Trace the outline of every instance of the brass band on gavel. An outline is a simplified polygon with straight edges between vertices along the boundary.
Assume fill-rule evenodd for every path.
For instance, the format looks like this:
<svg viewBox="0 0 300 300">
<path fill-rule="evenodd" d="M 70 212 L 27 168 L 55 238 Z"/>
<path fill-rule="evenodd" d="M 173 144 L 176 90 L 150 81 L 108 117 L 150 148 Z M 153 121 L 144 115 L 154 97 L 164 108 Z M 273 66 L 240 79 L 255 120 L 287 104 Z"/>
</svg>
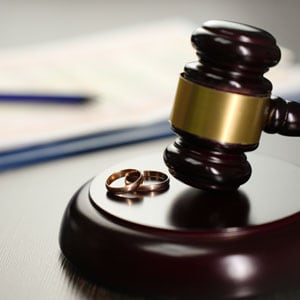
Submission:
<svg viewBox="0 0 300 300">
<path fill-rule="evenodd" d="M 187 80 L 181 76 L 179 80 L 172 113 L 170 119 L 172 126 L 202 138 L 214 140 L 222 143 L 243 144 L 247 145 L 252 144 L 258 144 L 266 116 L 266 109 L 269 103 L 269 96 L 265 97 L 257 97 L 222 91 L 206 87 Z"/>
</svg>

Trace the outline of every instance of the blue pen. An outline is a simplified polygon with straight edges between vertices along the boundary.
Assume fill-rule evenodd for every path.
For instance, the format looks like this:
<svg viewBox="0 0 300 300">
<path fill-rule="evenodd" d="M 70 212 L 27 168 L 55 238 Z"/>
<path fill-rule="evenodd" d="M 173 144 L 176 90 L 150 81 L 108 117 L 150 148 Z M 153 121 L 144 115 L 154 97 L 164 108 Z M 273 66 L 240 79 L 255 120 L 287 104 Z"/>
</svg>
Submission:
<svg viewBox="0 0 300 300">
<path fill-rule="evenodd" d="M 64 94 L 66 95 L 50 94 L 34 94 L 36 93 L 28 94 L 21 94 L 5 93 L 1 93 L 0 96 L 0 102 L 24 102 L 45 103 L 70 104 L 82 104 L 87 102 L 93 99 L 89 96 L 81 95 Z"/>
</svg>

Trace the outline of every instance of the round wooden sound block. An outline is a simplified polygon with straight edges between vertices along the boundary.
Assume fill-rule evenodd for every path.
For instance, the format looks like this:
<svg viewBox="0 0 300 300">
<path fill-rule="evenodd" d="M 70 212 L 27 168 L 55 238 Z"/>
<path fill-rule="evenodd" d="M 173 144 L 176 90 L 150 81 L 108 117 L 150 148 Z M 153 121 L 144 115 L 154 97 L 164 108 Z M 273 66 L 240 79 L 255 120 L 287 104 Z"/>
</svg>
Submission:
<svg viewBox="0 0 300 300">
<path fill-rule="evenodd" d="M 190 187 L 170 177 L 170 186 L 167 191 L 154 195 L 144 195 L 139 201 L 113 199 L 108 196 L 105 186 L 106 177 L 121 169 L 134 168 L 141 170 L 157 170 L 168 173 L 160 153 L 126 161 L 105 170 L 82 187 L 72 198 L 65 212 L 60 233 L 60 246 L 65 256 L 86 275 L 104 285 L 142 295 L 196 297 L 240 297 L 272 292 L 295 286 L 300 277 L 300 202 L 298 198 L 300 194 L 300 168 L 289 163 L 266 156 L 252 154 L 248 155 L 254 170 L 250 181 L 236 192 L 208 192 Z"/>
</svg>

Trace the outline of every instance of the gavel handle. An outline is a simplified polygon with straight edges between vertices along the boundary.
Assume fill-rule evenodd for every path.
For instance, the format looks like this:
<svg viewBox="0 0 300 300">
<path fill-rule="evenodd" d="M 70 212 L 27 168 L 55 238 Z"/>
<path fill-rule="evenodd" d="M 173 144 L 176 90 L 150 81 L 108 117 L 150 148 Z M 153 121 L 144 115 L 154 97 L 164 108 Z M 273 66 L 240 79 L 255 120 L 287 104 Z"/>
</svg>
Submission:
<svg viewBox="0 0 300 300">
<path fill-rule="evenodd" d="M 282 135 L 289 136 L 300 136 L 300 103 L 285 100 L 279 97 L 272 97 L 270 103 L 267 114 L 268 114 L 267 119 L 265 126 L 263 130 L 268 133 L 278 133 Z"/>
</svg>

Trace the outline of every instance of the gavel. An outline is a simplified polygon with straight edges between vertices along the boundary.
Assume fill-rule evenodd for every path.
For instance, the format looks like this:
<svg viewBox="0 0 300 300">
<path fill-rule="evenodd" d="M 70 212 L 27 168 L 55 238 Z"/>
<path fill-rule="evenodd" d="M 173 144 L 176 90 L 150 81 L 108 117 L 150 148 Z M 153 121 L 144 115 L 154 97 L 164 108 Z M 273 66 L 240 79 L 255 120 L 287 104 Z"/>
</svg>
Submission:
<svg viewBox="0 0 300 300">
<path fill-rule="evenodd" d="M 164 160 L 171 174 L 181 181 L 193 187 L 206 190 L 232 191 L 237 189 L 251 177 L 251 167 L 244 152 L 253 151 L 258 147 L 262 131 L 269 133 L 277 133 L 288 136 L 300 136 L 300 104 L 295 102 L 272 96 L 272 83 L 262 75 L 279 62 L 281 53 L 274 37 L 269 33 L 261 29 L 240 23 L 218 20 L 213 20 L 206 22 L 192 33 L 191 40 L 199 60 L 185 65 L 183 72 L 180 76 L 170 121 L 172 128 L 179 137 L 165 149 Z"/>
</svg>

